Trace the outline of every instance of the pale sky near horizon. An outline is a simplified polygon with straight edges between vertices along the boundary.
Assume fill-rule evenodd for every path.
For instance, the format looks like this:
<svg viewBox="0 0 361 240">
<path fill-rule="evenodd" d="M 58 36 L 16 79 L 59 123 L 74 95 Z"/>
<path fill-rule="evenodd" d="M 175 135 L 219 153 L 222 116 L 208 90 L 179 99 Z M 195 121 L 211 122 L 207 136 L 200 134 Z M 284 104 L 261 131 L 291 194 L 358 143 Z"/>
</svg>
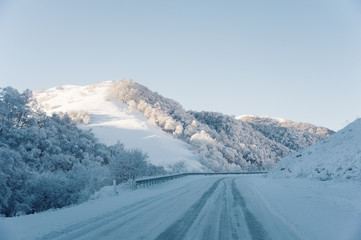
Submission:
<svg viewBox="0 0 361 240">
<path fill-rule="evenodd" d="M 0 0 L 0 87 L 12 86 L 20 90 L 46 88 L 62 85 L 88 85 L 102 81 L 129 78 L 165 96 L 181 103 L 186 109 L 222 112 L 231 115 L 247 114 L 279 117 L 291 120 L 311 123 L 338 130 L 361 115 L 361 0 L 312 0 L 294 1 L 290 0 L 258 1 L 225 0 L 221 1 L 185 0 L 181 1 L 157 0 L 102 1 L 84 0 L 73 1 L 19 0 Z"/>
</svg>

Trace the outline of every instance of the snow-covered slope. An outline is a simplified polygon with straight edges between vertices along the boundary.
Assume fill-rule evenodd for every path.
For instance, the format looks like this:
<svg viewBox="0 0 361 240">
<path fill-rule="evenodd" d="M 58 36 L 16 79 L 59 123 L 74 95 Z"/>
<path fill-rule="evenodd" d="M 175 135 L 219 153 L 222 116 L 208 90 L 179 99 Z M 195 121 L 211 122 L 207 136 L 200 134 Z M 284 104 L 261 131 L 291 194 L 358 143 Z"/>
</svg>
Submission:
<svg viewBox="0 0 361 240">
<path fill-rule="evenodd" d="M 168 167 L 180 162 L 184 162 L 185 171 L 201 171 L 205 167 L 199 163 L 197 156 L 191 153 L 187 144 L 174 138 L 169 134 L 164 133 L 161 129 L 148 123 L 148 120 L 139 113 L 130 111 L 128 105 L 112 101 L 105 99 L 111 82 L 107 81 L 95 85 L 85 86 L 63 86 L 46 90 L 41 90 L 34 92 L 34 96 L 48 114 L 56 112 L 68 112 L 74 118 L 79 120 L 79 126 L 84 129 L 92 129 L 93 133 L 103 142 L 110 145 L 117 143 L 118 140 L 128 148 L 137 148 L 149 154 L 149 161 L 154 164 L 160 166 Z"/>
<path fill-rule="evenodd" d="M 348 179 L 361 180 L 361 117 L 355 121 L 336 133 L 330 137 L 318 143 L 296 153 L 290 155 L 283 159 L 268 175 L 276 178 L 281 177 L 297 177 L 323 180 L 336 179 Z"/>
<path fill-rule="evenodd" d="M 162 130 L 189 144 L 192 148 L 193 152 L 200 156 L 200 162 L 204 165 L 215 171 L 263 170 L 267 170 L 284 157 L 294 151 L 297 151 L 327 137 L 328 131 L 320 132 L 308 131 L 311 129 L 323 129 L 313 125 L 280 120 L 275 124 L 262 121 L 257 122 L 238 120 L 233 117 L 221 113 L 201 111 L 201 112 L 187 110 L 179 103 L 169 98 L 167 98 L 130 79 L 113 82 L 108 95 L 110 99 L 118 100 L 121 103 L 125 103 L 133 109 L 136 109 L 152 123 L 162 128 Z M 287 126 L 290 122 L 292 126 Z M 306 128 L 302 125 L 307 125 Z"/>
<path fill-rule="evenodd" d="M 171 99 L 164 97 L 129 79 L 124 80 L 113 82 L 109 81 L 85 87 L 73 86 L 64 86 L 36 92 L 35 96 L 49 114 L 53 112 L 68 112 L 71 118 L 79 122 L 82 128 L 92 128 L 95 135 L 108 144 L 115 144 L 118 140 L 128 147 L 139 148 L 149 154 L 151 163 L 167 167 L 172 164 L 184 162 L 187 167 L 182 170 L 199 170 L 204 167 L 214 171 L 267 170 L 281 159 L 289 154 L 322 140 L 334 132 L 327 129 L 309 124 L 297 123 L 280 119 L 275 120 L 256 117 L 243 117 L 238 120 L 233 117 L 221 113 L 188 111 L 183 108 L 181 104 Z M 183 164 L 176 164 L 177 168 L 182 168 Z"/>
</svg>

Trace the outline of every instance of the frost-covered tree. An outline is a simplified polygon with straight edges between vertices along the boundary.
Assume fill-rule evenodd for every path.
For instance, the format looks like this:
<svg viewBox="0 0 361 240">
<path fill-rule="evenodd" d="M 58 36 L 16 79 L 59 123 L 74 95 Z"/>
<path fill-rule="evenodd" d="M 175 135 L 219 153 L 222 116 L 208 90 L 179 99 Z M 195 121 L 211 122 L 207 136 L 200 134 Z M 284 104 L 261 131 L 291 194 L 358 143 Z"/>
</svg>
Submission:
<svg viewBox="0 0 361 240">
<path fill-rule="evenodd" d="M 147 175 L 148 169 L 146 160 L 148 156 L 139 150 L 133 150 L 127 151 L 123 149 L 118 144 L 113 147 L 113 153 L 116 153 L 112 157 L 109 165 L 113 178 L 117 180 L 117 182 L 122 182 L 135 179 L 141 176 Z"/>
<path fill-rule="evenodd" d="M 90 124 L 91 120 L 89 115 L 88 112 L 81 110 L 71 110 L 67 112 L 70 118 L 77 123 L 84 124 Z"/>
</svg>

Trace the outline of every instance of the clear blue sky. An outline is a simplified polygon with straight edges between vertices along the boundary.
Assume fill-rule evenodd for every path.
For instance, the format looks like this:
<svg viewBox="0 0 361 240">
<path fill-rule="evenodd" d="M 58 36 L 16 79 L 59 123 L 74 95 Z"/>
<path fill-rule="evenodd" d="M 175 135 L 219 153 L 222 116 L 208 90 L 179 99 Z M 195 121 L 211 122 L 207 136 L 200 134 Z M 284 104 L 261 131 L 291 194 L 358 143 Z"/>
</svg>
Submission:
<svg viewBox="0 0 361 240">
<path fill-rule="evenodd" d="M 361 4 L 359 0 L 283 0 L 243 1 L 151 0 L 108 1 L 74 0 L 51 1 L 45 0 L 22 1 L 12 0 L 0 0 L 0 87 L 11 86 L 20 89 L 30 89 L 47 88 L 66 84 L 85 85 L 107 80 L 130 78 L 167 97 L 177 100 L 187 109 L 216 111 L 232 115 L 248 114 L 281 117 L 292 120 L 307 122 L 337 130 L 360 115 L 361 95 Z"/>
</svg>

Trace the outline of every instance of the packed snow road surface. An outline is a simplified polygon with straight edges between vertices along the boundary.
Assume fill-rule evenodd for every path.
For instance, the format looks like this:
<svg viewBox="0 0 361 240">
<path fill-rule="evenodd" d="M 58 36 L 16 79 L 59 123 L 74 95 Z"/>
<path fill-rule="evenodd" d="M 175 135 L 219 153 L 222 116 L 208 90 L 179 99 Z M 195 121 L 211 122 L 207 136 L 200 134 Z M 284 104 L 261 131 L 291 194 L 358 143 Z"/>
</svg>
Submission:
<svg viewBox="0 0 361 240">
<path fill-rule="evenodd" d="M 181 184 L 173 189 L 169 188 L 162 193 L 126 203 L 119 208 L 93 217 L 61 229 L 55 230 L 38 237 L 38 239 L 132 239 L 155 239 L 160 240 L 175 239 L 248 239 L 261 240 L 272 239 L 260 222 L 247 207 L 247 204 L 237 186 L 242 183 L 242 179 L 238 177 L 220 176 L 188 178 L 186 184 Z"/>
<path fill-rule="evenodd" d="M 222 175 L 218 176 L 190 176 L 174 180 L 135 191 L 120 189 L 118 196 L 111 196 L 111 187 L 99 194 L 99 198 L 79 205 L 38 214 L 4 219 L 0 219 L 0 239 L 117 239 L 166 239 L 226 239 L 263 239 L 359 239 L 360 233 L 359 228 L 361 222 L 360 189 L 358 185 L 349 186 L 344 184 L 334 183 L 323 183 L 301 180 L 280 180 L 268 179 L 261 176 L 237 176 Z M 348 197 L 340 197 L 334 198 L 337 192 Z"/>
<path fill-rule="evenodd" d="M 171 239 L 175 240 L 180 239 L 246 239 L 263 240 L 270 239 L 269 235 L 264 229 L 262 225 L 257 219 L 247 208 L 246 203 L 237 187 L 237 183 L 240 184 L 239 179 L 232 177 L 217 177 L 202 179 L 177 188 L 168 192 L 127 205 L 115 211 L 97 217 L 67 228 L 44 235 L 41 239 L 151 239 L 164 240 Z"/>
<path fill-rule="evenodd" d="M 178 219 L 155 239 L 157 240 L 166 239 L 251 239 L 267 239 L 267 235 L 262 226 L 252 214 L 246 208 L 244 200 L 236 188 L 234 179 L 230 183 L 230 179 L 223 178 L 218 180 L 202 195 L 200 199 L 196 202 L 187 210 L 185 214 Z"/>
</svg>

